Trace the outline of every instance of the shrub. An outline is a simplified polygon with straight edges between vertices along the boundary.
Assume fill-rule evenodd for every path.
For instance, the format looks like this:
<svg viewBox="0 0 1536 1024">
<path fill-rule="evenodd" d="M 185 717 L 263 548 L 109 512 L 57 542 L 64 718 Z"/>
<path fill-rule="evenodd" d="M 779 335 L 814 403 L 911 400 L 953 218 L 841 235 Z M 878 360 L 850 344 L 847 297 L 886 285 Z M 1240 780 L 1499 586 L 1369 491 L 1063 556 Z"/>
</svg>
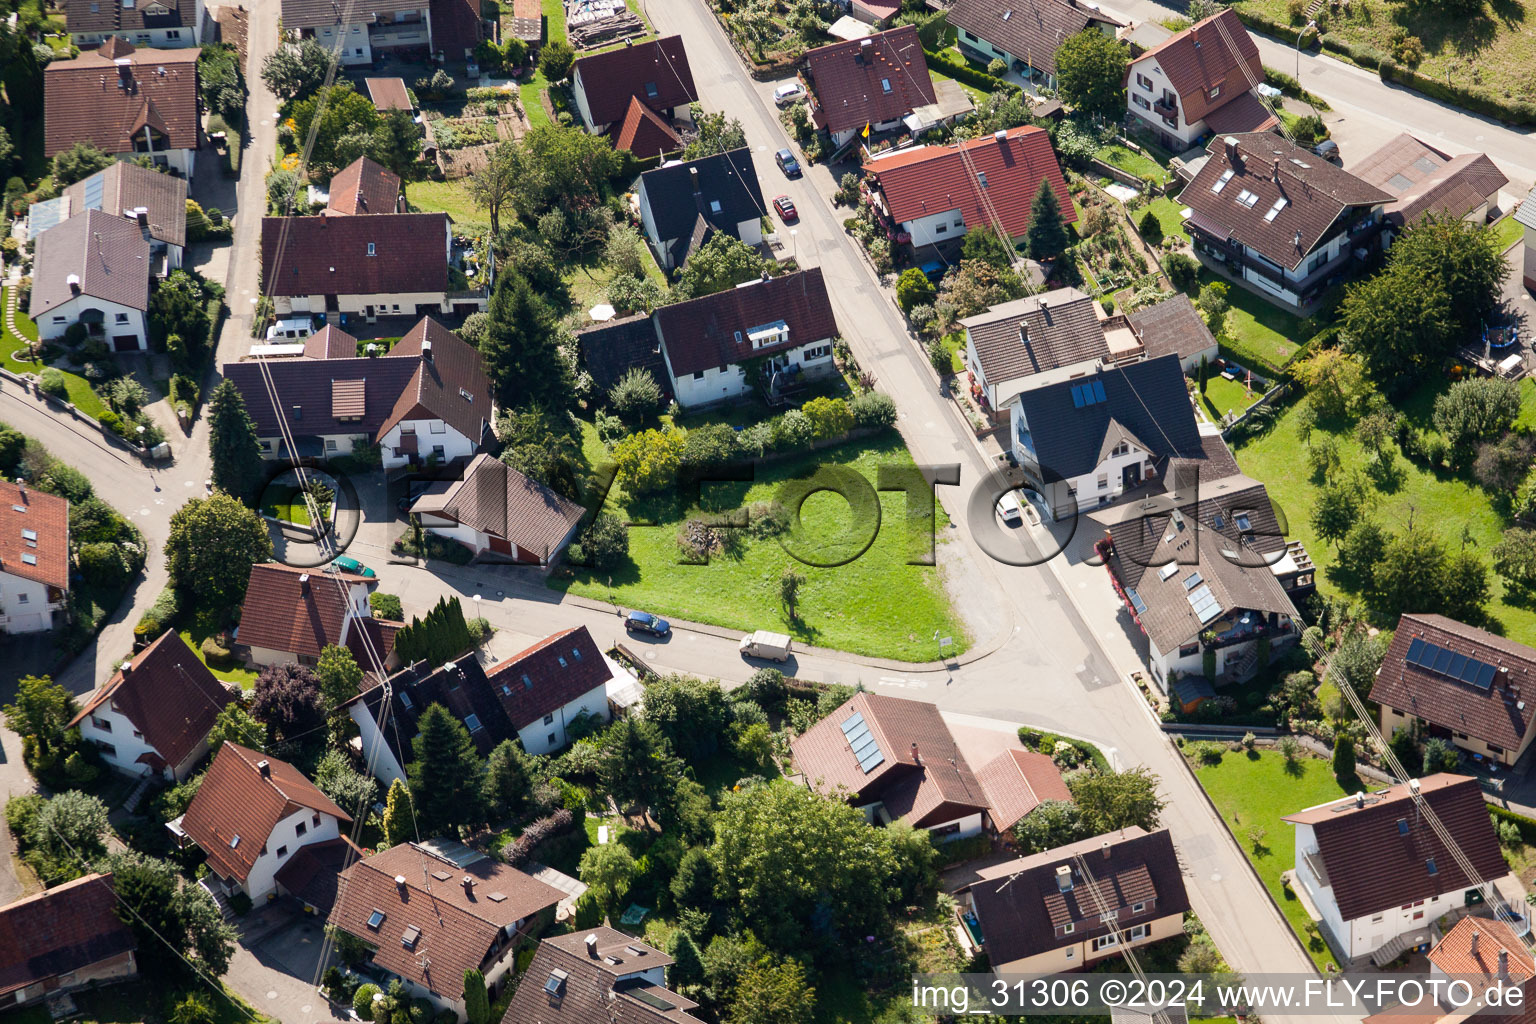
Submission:
<svg viewBox="0 0 1536 1024">
<path fill-rule="evenodd" d="M 801 409 L 810 422 L 816 439 L 823 440 L 840 436 L 852 429 L 854 418 L 847 401 L 843 399 L 820 396 L 807 401 Z"/>
<path fill-rule="evenodd" d="M 211 665 L 218 665 L 226 662 L 230 659 L 232 651 L 220 643 L 217 634 L 205 638 L 200 645 L 200 651 L 205 661 Z"/>
<path fill-rule="evenodd" d="M 379 987 L 373 984 L 365 984 L 356 989 L 351 1007 L 360 1019 L 367 1021 L 373 1021 L 373 1004 L 376 997 L 382 993 Z"/>
<path fill-rule="evenodd" d="M 930 363 L 938 374 L 942 377 L 953 373 L 953 360 L 950 352 L 941 338 L 932 338 L 925 347 Z"/>
<path fill-rule="evenodd" d="M 627 559 L 629 550 L 628 526 L 619 516 L 608 512 L 600 512 L 582 534 L 580 544 L 586 563 L 595 569 L 608 570 L 617 566 Z"/>
<path fill-rule="evenodd" d="M 608 392 L 609 404 L 617 415 L 629 423 L 637 422 L 654 413 L 661 405 L 663 396 L 660 388 L 650 370 L 640 367 L 631 367 Z"/>
<path fill-rule="evenodd" d="M 1007 63 L 1001 58 L 993 58 L 987 65 L 987 73 L 995 78 L 1000 78 L 1007 72 Z"/>
<path fill-rule="evenodd" d="M 813 439 L 814 429 L 811 423 L 801 410 L 790 410 L 773 420 L 773 448 L 780 451 L 792 450 L 809 446 Z"/>
<path fill-rule="evenodd" d="M 80 545 L 77 554 L 78 565 L 83 576 L 95 583 L 114 590 L 124 585 L 133 571 L 126 557 L 126 553 L 119 543 L 93 542 Z"/>
<path fill-rule="evenodd" d="M 370 610 L 375 617 L 397 622 L 404 621 L 403 608 L 399 596 L 391 593 L 377 592 L 369 595 Z"/>
<path fill-rule="evenodd" d="M 40 375 L 39 386 L 42 391 L 61 399 L 67 399 L 68 393 L 67 381 L 62 371 L 51 367 L 43 370 Z"/>
<path fill-rule="evenodd" d="M 571 830 L 575 824 L 575 817 L 571 810 L 562 808 L 547 817 L 534 821 L 507 849 L 505 855 L 508 863 L 515 867 L 520 867 L 528 862 L 539 845 Z"/>
<path fill-rule="evenodd" d="M 1164 236 L 1162 226 L 1154 211 L 1148 209 L 1139 221 L 1138 229 L 1142 236 L 1149 244 L 1156 245 L 1160 244 Z"/>
<path fill-rule="evenodd" d="M 1164 258 L 1163 265 L 1165 271 L 1174 287 L 1190 295 L 1196 295 L 1199 289 L 1198 274 L 1199 266 L 1193 257 L 1183 253 L 1173 253 Z"/>
<path fill-rule="evenodd" d="M 855 423 L 861 428 L 874 429 L 889 427 L 895 424 L 897 416 L 896 404 L 891 397 L 883 393 L 870 391 L 854 398 L 850 405 Z"/>
<path fill-rule="evenodd" d="M 896 284 L 896 300 L 903 313 L 909 315 L 914 307 L 922 305 L 932 305 L 937 293 L 932 283 L 920 269 L 913 267 L 902 272 Z"/>
</svg>

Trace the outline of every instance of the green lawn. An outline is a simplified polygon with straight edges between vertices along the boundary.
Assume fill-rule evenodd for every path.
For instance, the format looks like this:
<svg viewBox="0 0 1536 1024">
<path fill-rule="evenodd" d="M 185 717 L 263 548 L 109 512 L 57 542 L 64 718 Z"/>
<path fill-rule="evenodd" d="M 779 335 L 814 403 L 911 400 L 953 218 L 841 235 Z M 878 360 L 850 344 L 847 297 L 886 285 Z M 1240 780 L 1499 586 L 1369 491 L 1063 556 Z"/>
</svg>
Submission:
<svg viewBox="0 0 1536 1024">
<path fill-rule="evenodd" d="M 965 630 L 951 608 L 936 567 L 905 564 L 928 525 L 907 531 L 905 496 L 896 490 L 879 493 L 881 523 L 871 546 L 851 562 L 832 569 L 806 565 L 791 557 L 774 538 L 754 539 L 744 531 L 724 531 L 738 536 L 736 550 L 711 557 L 709 565 L 680 565 L 676 534 L 685 513 L 676 497 L 629 502 L 615 488 L 608 503 L 633 521 L 653 516 L 658 526 L 631 526 L 630 565 L 613 573 L 610 591 L 607 574 L 578 569 L 551 581 L 551 586 L 629 607 L 743 631 L 769 629 L 788 632 L 802 642 L 873 656 L 922 661 L 933 659 L 933 632 L 955 637 L 957 654 L 969 645 Z M 913 461 L 898 435 L 893 431 L 770 465 L 758 465 L 754 484 L 713 484 L 704 489 L 704 503 L 710 511 L 726 511 L 773 499 L 782 483 L 808 474 L 817 466 L 850 466 L 873 483 L 880 465 L 911 466 Z M 852 534 L 853 515 L 846 500 L 824 491 L 807 497 L 801 511 L 805 531 L 818 550 L 836 549 L 851 554 L 859 548 Z M 797 619 L 791 622 L 778 597 L 782 572 L 792 568 L 803 576 Z M 588 456 L 595 462 L 605 456 L 589 429 Z"/>
<path fill-rule="evenodd" d="M 1199 767 L 1195 773 L 1258 874 L 1321 970 L 1334 961 L 1325 941 L 1307 942 L 1306 927 L 1310 920 L 1299 899 L 1286 893 L 1280 875 L 1294 867 L 1294 827 L 1280 821 L 1285 815 L 1347 795 L 1334 778 L 1330 764 L 1317 758 L 1301 758 L 1291 771 L 1287 771 L 1284 759 L 1277 751 L 1265 750 L 1254 753 L 1226 753 L 1219 765 Z M 1256 826 L 1267 831 L 1256 850 L 1247 833 Z"/>
<path fill-rule="evenodd" d="M 1113 143 L 1098 150 L 1094 155 L 1097 159 L 1141 178 L 1162 184 L 1168 180 L 1168 171 L 1154 160 L 1145 154 L 1132 150 L 1120 143 Z"/>
<path fill-rule="evenodd" d="M 542 71 L 536 69 L 533 75 L 522 79 L 519 86 L 519 94 L 525 117 L 531 128 L 552 123 L 542 104 L 541 95 L 547 89 L 549 84 Z M 564 36 L 562 23 L 561 37 Z M 545 0 L 546 7 L 550 0 Z M 559 7 L 559 0 L 554 1 Z M 551 20 L 551 28 L 555 23 Z"/>
<path fill-rule="evenodd" d="M 205 638 L 220 631 L 217 616 L 205 609 L 199 611 L 188 621 L 184 621 L 178 632 L 183 641 L 207 664 L 207 660 L 199 647 Z M 221 681 L 238 683 L 243 689 L 249 690 L 253 688 L 259 672 L 231 660 L 226 667 L 208 665 L 210 672 Z"/>
<path fill-rule="evenodd" d="M 541 7 L 546 20 L 547 41 L 567 41 L 567 32 L 564 8 L 562 0 L 542 0 Z"/>
<path fill-rule="evenodd" d="M 1507 215 L 1491 226 L 1500 252 L 1520 241 L 1524 233 L 1524 227 L 1511 216 Z"/>
<path fill-rule="evenodd" d="M 1190 237 L 1184 228 L 1181 213 L 1184 205 L 1166 196 L 1161 196 L 1146 206 L 1133 212 L 1132 217 L 1138 226 L 1146 211 L 1151 210 L 1157 218 L 1165 237 L 1178 237 L 1189 243 Z"/>
<path fill-rule="evenodd" d="M 421 212 L 445 212 L 461 231 L 468 229 L 489 231 L 489 219 L 484 210 L 477 205 L 468 192 L 466 178 L 448 181 L 416 181 L 407 183 L 405 187 L 407 199 L 412 209 Z"/>
<path fill-rule="evenodd" d="M 92 1024 L 147 1024 L 167 1020 L 170 1007 L 185 993 L 180 991 L 167 993 L 143 981 L 75 992 L 73 997 L 84 1019 Z M 274 1020 L 255 1010 L 242 999 L 226 988 L 222 994 L 211 992 L 206 985 L 199 985 L 196 990 L 214 1010 L 212 1024 L 267 1024 Z M 5 1018 L 8 1023 L 31 1020 L 23 1015 Z M 44 1009 L 41 1020 L 46 1021 L 49 1016 Z"/>
<path fill-rule="evenodd" d="M 41 373 L 45 364 L 17 358 L 18 351 L 25 345 L 38 340 L 37 325 L 18 307 L 15 318 L 20 337 L 7 326 L 3 328 L 3 338 L 0 342 L 0 360 L 7 370 L 17 373 Z M 60 369 L 66 381 L 68 399 L 84 414 L 97 419 L 108 408 L 83 376 Z M 4 303 L 8 301 L 8 289 L 0 289 L 0 316 L 3 316 Z"/>
<path fill-rule="evenodd" d="M 574 266 L 566 277 L 573 298 L 574 308 L 584 311 L 591 309 L 594 305 L 607 302 L 607 291 L 614 274 L 611 268 L 594 259 L 588 264 Z M 665 289 L 667 285 L 666 278 L 656 263 L 649 246 L 644 246 L 644 266 L 647 276 L 653 279 Z"/>
<path fill-rule="evenodd" d="M 1256 389 L 1251 395 L 1241 380 L 1229 381 L 1219 375 L 1213 368 L 1207 381 L 1206 391 L 1201 399 L 1202 405 L 1213 418 L 1218 421 L 1229 412 L 1240 412 L 1262 396 L 1262 391 Z"/>
<path fill-rule="evenodd" d="M 965 335 L 964 330 L 953 332 L 942 339 L 944 346 L 950 351 L 952 370 L 956 373 L 963 373 L 967 368 L 964 360 L 965 342 Z"/>
<path fill-rule="evenodd" d="M 1282 310 L 1237 284 L 1223 279 L 1202 267 L 1199 278 L 1202 286 L 1217 280 L 1227 284 L 1230 307 L 1228 330 L 1232 340 L 1233 353 L 1240 362 L 1254 362 L 1256 369 L 1268 368 L 1276 373 L 1300 346 L 1301 318 Z"/>
</svg>

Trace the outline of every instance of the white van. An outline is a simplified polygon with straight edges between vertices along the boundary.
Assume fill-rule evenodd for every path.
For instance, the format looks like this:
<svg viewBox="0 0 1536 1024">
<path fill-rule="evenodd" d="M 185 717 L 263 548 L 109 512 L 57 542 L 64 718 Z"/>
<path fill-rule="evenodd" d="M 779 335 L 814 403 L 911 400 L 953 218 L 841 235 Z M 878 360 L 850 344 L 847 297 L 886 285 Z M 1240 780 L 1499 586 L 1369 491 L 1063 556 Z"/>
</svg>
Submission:
<svg viewBox="0 0 1536 1024">
<path fill-rule="evenodd" d="M 996 505 L 996 510 L 1006 524 L 1011 524 L 1021 523 L 1023 519 L 1023 510 L 1016 491 L 1009 491 L 1001 496 Z"/>
<path fill-rule="evenodd" d="M 792 645 L 790 637 L 786 635 L 763 630 L 759 630 L 742 638 L 739 645 L 741 656 L 767 659 L 785 663 L 790 656 Z"/>
</svg>

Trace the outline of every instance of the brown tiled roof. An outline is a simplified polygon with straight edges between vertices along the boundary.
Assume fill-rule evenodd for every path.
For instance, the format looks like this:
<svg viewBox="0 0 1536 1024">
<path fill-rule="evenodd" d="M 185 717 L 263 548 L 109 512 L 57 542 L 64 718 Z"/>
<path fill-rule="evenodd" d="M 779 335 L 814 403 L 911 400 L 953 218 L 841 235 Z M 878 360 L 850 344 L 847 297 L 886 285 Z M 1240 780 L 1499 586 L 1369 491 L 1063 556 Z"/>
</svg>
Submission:
<svg viewBox="0 0 1536 1024">
<path fill-rule="evenodd" d="M 1360 178 L 1391 193 L 1396 199 L 1384 208 L 1385 215 L 1397 225 L 1410 225 L 1425 214 L 1432 212 L 1463 217 L 1486 202 L 1508 183 L 1508 179 L 1484 153 L 1474 153 L 1453 157 L 1406 133 L 1402 133 L 1356 164 L 1351 170 Z"/>
<path fill-rule="evenodd" d="M 1205 223 L 1287 269 L 1297 269 L 1338 218 L 1350 207 L 1390 203 L 1394 196 L 1273 133 L 1264 132 L 1214 137 L 1208 147 L 1209 158 L 1180 198 Z M 1239 158 L 1234 168 L 1225 143 L 1226 138 L 1235 140 Z M 1235 172 L 1218 193 L 1211 190 L 1227 170 Z M 1266 219 L 1274 203 L 1283 197 L 1287 202 L 1272 219 Z M 1241 199 L 1245 191 L 1256 197 L 1251 207 Z"/>
<path fill-rule="evenodd" d="M 673 960 L 644 942 L 605 926 L 543 939 L 500 1024 L 689 1024 L 700 1019 L 687 1012 L 697 1006 L 695 1002 L 659 986 L 640 984 L 623 976 L 670 965 Z M 597 939 L 595 959 L 588 953 L 584 942 L 589 935 Z M 553 981 L 557 991 L 550 993 L 545 986 Z"/>
<path fill-rule="evenodd" d="M 1173 844 L 1167 828 L 1151 833 L 1132 827 L 987 868 L 983 879 L 969 886 L 985 944 L 994 967 L 1107 934 L 1111 928 L 1102 921 L 1101 900 L 1117 911 L 1117 927 L 1124 928 L 1189 910 L 1189 902 Z M 1056 870 L 1064 866 L 1071 870 L 1071 890 L 1062 892 Z M 1070 923 L 1073 927 L 1071 934 L 1058 936 L 1056 930 Z M 1139 915 L 1132 912 L 1135 904 L 1151 902 Z M 1089 866 L 1086 877 L 1077 856 L 1081 855 Z"/>
<path fill-rule="evenodd" d="M 357 359 L 357 339 L 334 325 L 328 324 L 305 339 L 303 357 L 310 359 Z"/>
<path fill-rule="evenodd" d="M 1266 79 L 1258 49 L 1234 9 L 1223 9 L 1220 13 L 1204 19 L 1147 51 L 1129 65 L 1126 79 L 1134 90 L 1135 68 L 1154 57 L 1180 100 L 1184 120 L 1191 123 L 1209 118 L 1212 112 L 1230 104 Z M 1210 94 L 1212 88 L 1220 90 L 1214 99 Z"/>
<path fill-rule="evenodd" d="M 917 828 L 942 823 L 987 808 L 987 796 L 953 739 L 935 704 L 861 692 L 794 740 L 790 746 L 798 769 L 812 787 L 827 794 L 844 786 L 850 800 L 883 802 L 892 818 L 904 818 Z M 860 715 L 882 756 L 864 772 L 842 727 Z"/>
<path fill-rule="evenodd" d="M 985 794 L 993 827 L 1000 831 L 1006 831 L 1045 800 L 1071 801 L 1072 797 L 1058 769 L 1050 757 L 1033 751 L 1007 750 L 975 773 Z"/>
<path fill-rule="evenodd" d="M 903 223 L 950 210 L 960 210 L 968 229 L 995 224 L 983 205 L 977 176 L 968 170 L 957 145 L 922 146 L 872 160 L 864 166 L 867 174 L 874 176 L 895 222 Z M 1010 129 L 1003 143 L 991 135 L 961 143 L 972 167 L 987 179 L 986 195 L 1011 239 L 1023 235 L 1029 226 L 1031 205 L 1043 179 L 1049 181 L 1057 196 L 1063 223 L 1076 222 L 1069 192 L 1048 135 L 1042 128 L 1031 125 Z"/>
<path fill-rule="evenodd" d="M 329 0 L 283 0 L 281 7 L 281 20 L 285 29 L 314 28 L 333 25 L 337 20 L 336 6 Z M 417 11 L 426 6 L 421 0 L 364 0 L 347 5 L 349 24 L 393 23 L 395 13 Z"/>
<path fill-rule="evenodd" d="M 135 50 L 130 46 L 120 45 L 82 53 L 77 59 L 50 62 L 44 72 L 45 102 L 45 156 L 52 157 L 83 140 L 110 154 L 132 151 L 134 130 L 147 122 L 164 128 L 170 148 L 196 149 L 200 140 L 196 62 L 199 49 Z"/>
<path fill-rule="evenodd" d="M 1235 95 L 1227 102 L 1209 111 L 1205 118 L 1207 129 L 1220 135 L 1270 131 L 1280 122 L 1251 91 Z"/>
<path fill-rule="evenodd" d="M 325 646 L 340 644 L 352 585 L 371 582 L 364 577 L 343 573 L 330 573 L 269 562 L 252 565 L 241 615 L 238 638 L 241 644 L 301 656 L 318 657 Z"/>
<path fill-rule="evenodd" d="M 1008 302 L 959 322 L 967 329 L 987 381 L 995 386 L 1006 381 L 1109 355 L 1097 301 L 1074 288 L 1065 288 Z"/>
<path fill-rule="evenodd" d="M 523 549 L 548 559 L 572 533 L 586 512 L 583 507 L 507 466 L 488 454 L 480 454 L 467 466 L 461 479 L 453 484 L 444 496 L 442 513 L 473 529 L 506 539 Z"/>
<path fill-rule="evenodd" d="M 372 77 L 364 79 L 370 98 L 378 111 L 386 111 L 394 109 L 411 110 L 412 108 L 405 84 L 401 78 Z"/>
<path fill-rule="evenodd" d="M 1372 688 L 1371 699 L 1397 711 L 1512 752 L 1519 750 L 1526 741 L 1536 709 L 1536 650 L 1438 614 L 1413 613 L 1402 616 Z M 1435 645 L 1463 659 L 1475 659 L 1499 669 L 1485 688 L 1459 679 L 1465 660 L 1456 665 L 1458 678 L 1408 662 L 1407 655 L 1414 640 Z"/>
<path fill-rule="evenodd" d="M 539 42 L 542 37 L 543 27 L 540 0 L 512 0 L 510 19 L 502 21 L 512 35 L 527 42 Z"/>
<path fill-rule="evenodd" d="M 1122 23 L 1102 11 L 1065 0 L 955 0 L 947 15 L 950 25 L 963 29 L 1050 74 L 1056 74 L 1054 54 L 1065 38 L 1099 23 L 1118 26 Z"/>
<path fill-rule="evenodd" d="M 1127 315 L 1130 325 L 1143 344 L 1148 359 L 1172 353 L 1183 359 L 1216 346 L 1216 340 L 1187 295 L 1181 293 L 1153 305 L 1141 308 Z"/>
<path fill-rule="evenodd" d="M 577 59 L 572 72 L 573 78 L 578 75 L 595 125 L 604 125 L 620 121 L 628 110 L 630 97 L 638 97 L 653 110 L 668 110 L 695 102 L 698 98 L 681 35 L 674 35 L 641 43 L 636 43 Z"/>
<path fill-rule="evenodd" d="M 132 929 L 118 917 L 111 873 L 87 875 L 0 907 L 0 995 L 53 979 L 136 949 L 136 941 Z"/>
<path fill-rule="evenodd" d="M 114 302 L 136 310 L 147 310 L 150 275 L 150 246 L 137 224 L 119 216 L 93 210 L 61 222 L 35 241 L 34 277 L 28 315 L 37 320 L 79 294 Z"/>
<path fill-rule="evenodd" d="M 0 479 L 0 571 L 63 590 L 68 590 L 70 565 L 68 518 L 69 503 L 66 499 Z"/>
<path fill-rule="evenodd" d="M 673 374 L 679 377 L 707 369 L 716 368 L 837 336 L 839 332 L 820 267 L 742 285 L 707 296 L 658 308 L 652 316 Z M 788 341 L 754 350 L 746 334 L 751 330 L 780 321 L 788 324 Z"/>
<path fill-rule="evenodd" d="M 625 150 L 642 159 L 674 152 L 681 148 L 681 140 L 671 126 L 637 97 L 632 96 L 622 122 L 614 122 L 617 128 L 609 128 L 615 150 Z"/>
<path fill-rule="evenodd" d="M 361 418 L 365 408 L 365 381 L 360 379 L 352 380 L 338 380 L 332 380 L 332 392 L 331 413 L 334 418 L 341 419 Z"/>
<path fill-rule="evenodd" d="M 333 908 L 339 887 L 341 875 L 352 863 L 368 855 L 345 835 L 334 839 L 303 846 L 293 853 L 276 873 L 275 880 L 289 893 L 315 909 L 317 915 L 328 916 Z"/>
<path fill-rule="evenodd" d="M 188 187 L 186 179 L 124 161 L 119 161 L 95 175 L 67 187 L 64 191 L 71 199 L 71 211 L 76 216 L 88 208 L 96 208 L 132 220 L 131 211 L 140 207 L 147 208 L 149 232 L 153 239 L 175 246 L 185 246 Z M 98 207 L 86 207 L 86 185 L 94 178 L 101 178 L 100 203 Z"/>
<path fill-rule="evenodd" d="M 461 868 L 415 844 L 401 844 L 352 864 L 329 918 L 331 924 L 378 947 L 373 963 L 405 979 L 456 1000 L 462 996 L 465 970 L 481 968 L 504 930 L 558 903 L 567 894 L 512 867 L 486 857 Z M 371 930 L 367 923 L 376 910 L 383 914 L 383 922 Z M 403 937 L 414 928 L 416 937 L 411 949 L 403 946 Z M 467 892 L 462 879 L 471 878 L 472 888 Z M 396 885 L 396 876 L 404 876 L 404 884 Z"/>
<path fill-rule="evenodd" d="M 486 675 L 514 729 L 520 730 L 596 688 L 604 686 L 612 674 L 585 625 L 558 632 L 486 670 Z"/>
<path fill-rule="evenodd" d="M 1536 964 L 1529 949 L 1508 923 L 1497 919 L 1468 916 L 1458 921 L 1428 953 L 1429 962 L 1447 975 L 1463 976 L 1470 981 L 1474 976 L 1481 978 L 1485 985 L 1499 978 L 1499 952 L 1508 953 L 1506 963 L 1510 980 L 1518 984 L 1536 976 Z"/>
<path fill-rule="evenodd" d="M 431 317 L 424 317 L 391 348 L 386 358 L 416 361 L 416 371 L 377 432 L 380 438 L 402 419 L 423 408 L 433 418 L 440 419 L 475 444 L 479 443 L 490 424 L 492 415 L 491 386 L 478 351 Z M 431 359 L 422 357 L 429 341 Z"/>
<path fill-rule="evenodd" d="M 334 175 L 329 186 L 329 197 L 327 209 L 330 213 L 347 215 L 393 213 L 398 212 L 401 183 L 400 177 L 366 157 L 361 157 Z"/>
<path fill-rule="evenodd" d="M 369 616 L 354 620 L 348 632 L 346 646 L 368 678 L 377 678 L 379 674 L 374 667 L 374 660 L 376 656 L 386 671 L 392 667 L 390 659 L 398 633 L 406 624 Z"/>
<path fill-rule="evenodd" d="M 192 0 L 143 0 L 130 4 L 117 0 L 69 0 L 61 5 L 65 10 L 67 28 L 70 33 L 131 33 L 168 28 L 195 28 L 197 3 Z"/>
<path fill-rule="evenodd" d="M 816 125 L 836 133 L 902 118 L 918 107 L 936 102 L 935 92 L 915 25 L 904 25 L 863 38 L 839 42 L 813 49 L 804 54 L 804 65 L 816 100 L 812 115 Z"/>
<path fill-rule="evenodd" d="M 1473 885 L 1419 809 L 1407 785 L 1398 784 L 1359 798 L 1346 798 L 1289 815 L 1282 821 L 1311 825 L 1342 919 L 1349 921 L 1445 893 L 1457 892 Z M 1484 880 L 1500 878 L 1508 871 L 1477 779 L 1442 773 L 1416 780 L 1424 800 Z"/>
<path fill-rule="evenodd" d="M 335 294 L 379 296 L 417 292 L 434 293 L 447 291 L 449 220 L 445 213 L 380 213 L 366 217 L 328 216 L 264 217 L 262 223 L 262 270 L 265 294 L 272 296 Z M 368 256 L 368 244 L 375 244 L 375 255 Z"/>
<path fill-rule="evenodd" d="M 597 390 L 606 393 L 628 369 L 636 367 L 650 370 L 665 399 L 671 399 L 671 381 L 660 353 L 654 323 L 650 315 L 638 314 L 633 316 L 593 326 L 576 334 L 579 352 Z"/>
<path fill-rule="evenodd" d="M 226 740 L 220 747 L 182 821 L 182 829 L 206 853 L 209 865 L 223 877 L 245 880 L 276 824 L 302 808 L 333 816 L 346 825 L 353 820 L 290 763 Z M 262 776 L 260 763 L 267 763 L 269 776 Z"/>
<path fill-rule="evenodd" d="M 431 0 L 429 13 L 432 41 L 435 49 L 443 51 L 447 59 L 454 61 L 463 60 L 471 56 L 475 46 L 486 37 L 485 27 L 480 14 L 481 9 L 478 0 Z"/>
<path fill-rule="evenodd" d="M 92 693 L 69 725 L 73 728 L 108 701 L 143 734 L 144 742 L 154 749 L 167 765 L 178 766 L 205 738 L 219 712 L 234 699 L 174 630 L 167 631 L 123 666 L 103 686 Z"/>
</svg>

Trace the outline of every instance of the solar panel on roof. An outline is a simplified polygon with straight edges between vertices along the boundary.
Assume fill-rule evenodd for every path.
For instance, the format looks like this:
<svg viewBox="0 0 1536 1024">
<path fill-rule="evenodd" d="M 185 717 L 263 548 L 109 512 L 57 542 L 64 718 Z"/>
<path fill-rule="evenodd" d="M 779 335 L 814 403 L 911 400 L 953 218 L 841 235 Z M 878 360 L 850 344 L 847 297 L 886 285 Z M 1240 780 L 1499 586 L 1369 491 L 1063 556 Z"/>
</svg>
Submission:
<svg viewBox="0 0 1536 1024">
<path fill-rule="evenodd" d="M 1454 653 L 1448 649 L 1442 648 L 1437 653 L 1433 667 L 1434 671 L 1440 674 L 1446 674 Z"/>
<path fill-rule="evenodd" d="M 885 760 L 885 756 L 874 738 L 860 712 L 856 712 L 840 726 L 861 769 L 866 774 Z"/>
<path fill-rule="evenodd" d="M 674 1005 L 670 1003 L 651 992 L 641 989 L 631 989 L 628 994 L 643 1003 L 656 1009 L 664 1011 L 670 1011 Z"/>
<path fill-rule="evenodd" d="M 1146 610 L 1146 606 L 1144 601 L 1139 595 L 1134 588 L 1127 588 L 1126 591 L 1127 598 L 1131 601 L 1133 607 L 1138 614 L 1145 614 Z"/>
<path fill-rule="evenodd" d="M 1478 675 L 1474 683 L 1478 688 L 1486 689 L 1490 688 L 1493 679 L 1496 673 L 1494 666 L 1484 663 L 1480 665 Z"/>
<path fill-rule="evenodd" d="M 1497 670 L 1493 665 L 1415 637 L 1411 642 L 1404 660 L 1409 664 L 1484 689 L 1489 689 Z"/>
<path fill-rule="evenodd" d="M 1103 402 L 1107 400 L 1105 390 L 1101 381 L 1096 380 L 1092 382 L 1092 388 L 1094 397 L 1097 402 Z"/>
<path fill-rule="evenodd" d="M 1193 590 L 1193 588 L 1199 585 L 1203 581 L 1201 576 L 1198 572 L 1194 572 L 1184 580 L 1184 586 L 1187 591 Z"/>
<path fill-rule="evenodd" d="M 1408 663 L 1416 666 L 1420 664 L 1420 660 L 1425 643 L 1421 638 L 1415 638 L 1410 641 L 1410 646 L 1405 659 Z"/>
<path fill-rule="evenodd" d="M 1202 585 L 1197 589 L 1187 594 L 1187 599 L 1202 625 L 1208 624 L 1221 614 L 1221 607 L 1208 585 Z"/>
<path fill-rule="evenodd" d="M 1459 653 L 1452 652 L 1452 654 L 1446 674 L 1454 678 L 1460 679 L 1470 659 Z"/>
<path fill-rule="evenodd" d="M 853 730 L 864 723 L 861 712 L 855 712 L 849 719 L 842 723 L 841 728 L 845 735 L 850 735 Z"/>
</svg>

